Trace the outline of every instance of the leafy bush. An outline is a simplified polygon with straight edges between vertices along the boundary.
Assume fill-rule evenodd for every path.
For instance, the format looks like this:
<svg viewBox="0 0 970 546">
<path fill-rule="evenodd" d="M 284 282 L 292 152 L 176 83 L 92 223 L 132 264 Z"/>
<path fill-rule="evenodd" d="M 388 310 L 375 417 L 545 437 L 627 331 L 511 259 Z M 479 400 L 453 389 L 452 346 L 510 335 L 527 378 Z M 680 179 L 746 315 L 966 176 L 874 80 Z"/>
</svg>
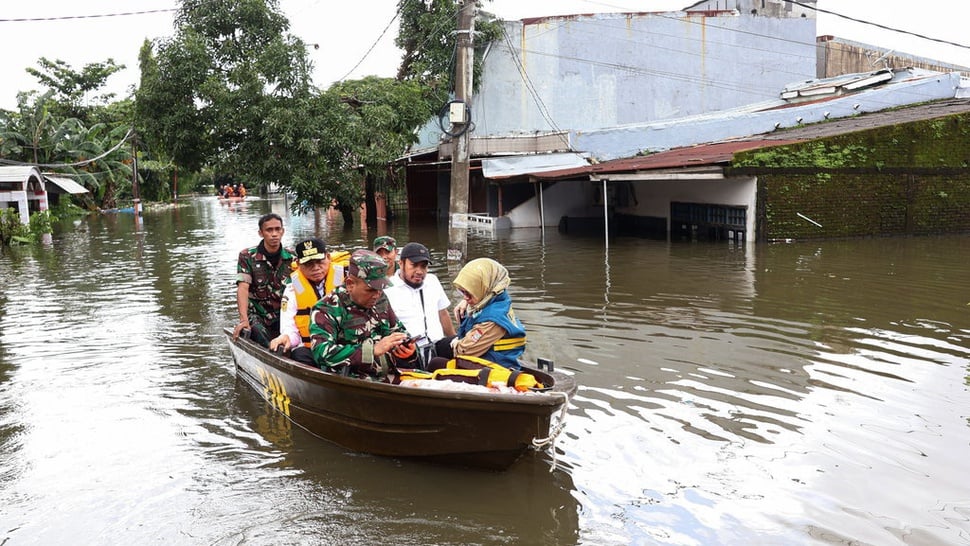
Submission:
<svg viewBox="0 0 970 546">
<path fill-rule="evenodd" d="M 89 211 L 75 204 L 68 199 L 64 199 L 62 198 L 56 206 L 51 208 L 52 222 L 54 222 L 60 219 L 83 217 L 88 215 Z"/>
<path fill-rule="evenodd" d="M 41 211 L 30 214 L 29 224 L 22 224 L 18 212 L 11 207 L 0 211 L 0 245 L 8 246 L 12 244 L 19 244 L 35 242 L 40 239 L 42 235 L 52 232 L 52 224 L 58 220 L 50 211 Z"/>
<path fill-rule="evenodd" d="M 29 221 L 29 231 L 31 235 L 31 239 L 34 241 L 38 240 L 42 235 L 52 233 L 52 224 L 57 221 L 57 217 L 48 210 L 31 213 Z"/>
<path fill-rule="evenodd" d="M 19 213 L 13 208 L 8 208 L 4 209 L 0 209 L 0 245 L 6 246 L 15 241 L 21 241 L 30 239 L 31 232 L 29 226 L 21 223 Z"/>
</svg>

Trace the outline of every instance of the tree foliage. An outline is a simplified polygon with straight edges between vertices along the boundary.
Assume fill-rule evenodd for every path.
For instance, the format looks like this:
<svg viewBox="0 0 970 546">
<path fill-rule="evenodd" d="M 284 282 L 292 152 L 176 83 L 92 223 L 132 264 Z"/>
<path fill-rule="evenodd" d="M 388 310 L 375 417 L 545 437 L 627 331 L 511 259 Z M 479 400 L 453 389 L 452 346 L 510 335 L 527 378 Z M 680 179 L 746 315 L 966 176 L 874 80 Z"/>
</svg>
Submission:
<svg viewBox="0 0 970 546">
<path fill-rule="evenodd" d="M 434 94 L 435 102 L 440 105 L 447 101 L 449 95 L 455 88 L 455 66 L 457 39 L 456 31 L 461 4 L 455 0 L 399 0 L 400 20 L 400 31 L 394 43 L 405 52 L 397 76 L 400 80 L 417 82 L 428 87 Z M 484 50 L 486 45 L 502 36 L 502 25 L 490 13 L 479 11 L 476 17 L 474 38 L 475 50 L 474 83 L 476 90 L 480 82 Z"/>
<path fill-rule="evenodd" d="M 176 34 L 153 48 L 146 45 L 140 55 L 142 77 L 137 96 L 137 113 L 149 145 L 164 150 L 184 171 L 197 171 L 206 166 L 248 177 L 254 182 L 267 182 L 287 173 L 273 170 L 279 163 L 263 159 L 281 145 L 279 110 L 297 105 L 310 96 L 309 74 L 310 67 L 304 42 L 288 34 L 289 23 L 281 13 L 276 0 L 184 0 L 176 17 Z"/>
<path fill-rule="evenodd" d="M 10 161 L 41 166 L 46 171 L 51 171 L 70 176 L 91 191 L 91 195 L 97 199 L 101 208 L 114 208 L 119 196 L 130 190 L 130 148 L 122 145 L 130 128 L 129 122 L 124 116 L 126 100 L 109 107 L 100 107 L 92 117 L 107 119 L 107 122 L 95 122 L 88 126 L 79 118 L 61 116 L 64 104 L 54 99 L 55 92 L 51 90 L 41 95 L 31 91 L 18 94 L 18 111 L 6 112 L 4 123 L 0 131 L 0 157 Z"/>
<path fill-rule="evenodd" d="M 309 85 L 310 68 L 304 42 L 288 35 L 289 22 L 280 14 L 276 0 L 185 0 L 176 18 L 177 30 L 172 39 L 143 46 L 139 61 L 142 73 L 141 85 L 137 93 L 137 117 L 148 149 L 163 151 L 184 172 L 198 171 L 204 167 L 215 167 L 218 177 L 232 176 L 252 188 L 272 182 L 297 194 L 296 207 L 304 210 L 336 204 L 349 224 L 363 199 L 362 180 L 368 176 L 384 178 L 394 175 L 388 166 L 414 142 L 416 129 L 432 115 L 427 88 L 416 81 L 398 81 L 373 77 L 338 84 L 321 93 Z"/>
<path fill-rule="evenodd" d="M 87 122 L 93 106 L 108 104 L 114 97 L 115 93 L 93 94 L 103 87 L 110 76 L 125 68 L 125 66 L 116 64 L 114 60 L 110 58 L 105 61 L 86 64 L 80 70 L 76 70 L 67 63 L 59 59 L 51 60 L 41 56 L 38 61 L 38 68 L 27 68 L 26 71 L 37 79 L 39 83 L 50 91 L 49 97 L 52 101 L 51 105 L 57 109 L 57 116 L 65 118 L 75 118 Z"/>
<path fill-rule="evenodd" d="M 360 80 L 340 82 L 314 98 L 307 110 L 314 125 L 301 141 L 301 148 L 310 152 L 289 185 L 298 197 L 298 207 L 306 210 L 335 204 L 346 220 L 352 222 L 352 214 L 363 201 L 363 180 L 367 177 L 393 181 L 395 172 L 391 164 L 416 141 L 416 129 L 428 119 L 427 90 L 414 82 L 400 82 L 388 78 L 368 77 Z"/>
</svg>

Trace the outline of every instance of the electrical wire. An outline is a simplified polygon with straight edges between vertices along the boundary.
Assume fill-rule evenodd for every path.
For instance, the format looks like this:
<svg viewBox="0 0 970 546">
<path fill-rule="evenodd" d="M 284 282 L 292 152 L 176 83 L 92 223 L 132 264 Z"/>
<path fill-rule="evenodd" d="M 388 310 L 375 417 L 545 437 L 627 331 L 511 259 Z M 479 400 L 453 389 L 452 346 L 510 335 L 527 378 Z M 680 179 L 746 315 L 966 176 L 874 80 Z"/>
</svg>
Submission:
<svg viewBox="0 0 970 546">
<path fill-rule="evenodd" d="M 34 166 L 48 168 L 59 168 L 84 166 L 93 163 L 107 156 L 116 151 L 130 139 L 134 131 L 133 127 L 129 129 L 124 137 L 114 146 L 110 149 L 95 157 L 87 159 L 83 161 L 71 163 L 59 163 L 47 164 L 23 162 L 11 160 L 0 159 L 0 164 L 23 166 Z"/>
<path fill-rule="evenodd" d="M 450 108 L 452 104 L 459 104 L 466 105 L 465 101 L 455 99 L 447 102 L 438 112 L 438 123 L 439 127 L 443 133 L 455 139 L 471 129 L 473 125 L 470 120 L 460 124 L 459 130 L 455 131 L 445 128 L 443 120 L 445 117 L 450 115 Z M 466 111 L 466 117 L 470 118 L 470 110 L 465 105 Z"/>
<path fill-rule="evenodd" d="M 923 39 L 943 44 L 950 45 L 966 49 L 970 49 L 970 45 L 963 44 L 946 40 L 935 38 L 925 35 L 885 25 L 848 16 L 832 11 L 819 8 L 813 5 L 805 4 L 796 0 L 783 0 L 789 3 L 797 5 L 801 7 L 845 19 L 851 21 L 902 34 L 909 35 Z"/>
<path fill-rule="evenodd" d="M 544 102 L 539 95 L 529 75 L 517 54 L 511 39 L 503 24 L 502 31 L 511 56 L 518 69 L 520 76 L 533 99 L 539 109 L 540 114 L 553 129 L 557 136 L 564 144 L 568 150 L 573 151 L 571 144 L 565 136 L 563 131 L 554 120 L 548 110 Z"/>
<path fill-rule="evenodd" d="M 372 44 L 357 63 L 342 77 L 336 81 L 342 82 L 354 72 L 366 59 L 385 35 L 392 25 L 398 18 L 400 16 L 401 10 L 400 5 L 391 20 L 390 20 L 376 40 Z"/>
<path fill-rule="evenodd" d="M 100 14 L 82 15 L 44 17 L 4 18 L 0 18 L 0 23 L 13 22 L 43 22 L 69 20 L 103 18 L 129 16 L 173 12 L 178 11 L 178 8 L 164 8 L 160 9 Z"/>
<path fill-rule="evenodd" d="M 442 35 L 445 31 L 445 24 L 448 19 L 444 19 L 435 27 L 427 32 L 423 41 L 411 50 L 413 52 L 423 50 L 426 45 L 437 36 Z M 450 65 L 451 73 L 453 73 L 457 55 L 457 40 L 452 51 L 452 55 L 450 59 Z M 457 18 L 461 8 L 456 3 L 455 9 L 451 16 L 455 21 L 453 26 L 457 28 Z M 406 62 L 413 56 L 409 53 L 406 53 L 407 57 L 401 62 Z M 454 91 L 453 88 L 448 91 Z"/>
</svg>

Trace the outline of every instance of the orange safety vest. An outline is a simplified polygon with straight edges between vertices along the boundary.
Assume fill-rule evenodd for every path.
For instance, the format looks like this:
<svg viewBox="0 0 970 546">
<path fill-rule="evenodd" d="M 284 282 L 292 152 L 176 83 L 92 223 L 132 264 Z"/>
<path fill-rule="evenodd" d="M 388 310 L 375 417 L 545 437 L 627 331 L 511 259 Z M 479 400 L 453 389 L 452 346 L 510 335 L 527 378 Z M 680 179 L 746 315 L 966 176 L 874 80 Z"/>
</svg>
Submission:
<svg viewBox="0 0 970 546">
<path fill-rule="evenodd" d="M 309 331 L 310 315 L 313 307 L 319 299 L 319 297 L 315 289 L 308 279 L 297 269 L 291 275 L 291 282 L 294 287 L 297 303 L 297 311 L 294 319 L 300 333 L 303 345 L 309 348 L 311 339 Z"/>
<path fill-rule="evenodd" d="M 297 311 L 295 317 L 295 322 L 299 330 L 304 346 L 310 347 L 311 340 L 309 332 L 310 315 L 313 307 L 321 297 L 332 292 L 335 286 L 335 281 L 342 285 L 349 262 L 351 253 L 347 251 L 336 251 L 330 253 L 330 265 L 324 285 L 324 293 L 318 295 L 311 283 L 298 269 L 298 263 L 295 259 L 291 265 L 292 269 L 291 278 L 297 298 Z"/>
</svg>

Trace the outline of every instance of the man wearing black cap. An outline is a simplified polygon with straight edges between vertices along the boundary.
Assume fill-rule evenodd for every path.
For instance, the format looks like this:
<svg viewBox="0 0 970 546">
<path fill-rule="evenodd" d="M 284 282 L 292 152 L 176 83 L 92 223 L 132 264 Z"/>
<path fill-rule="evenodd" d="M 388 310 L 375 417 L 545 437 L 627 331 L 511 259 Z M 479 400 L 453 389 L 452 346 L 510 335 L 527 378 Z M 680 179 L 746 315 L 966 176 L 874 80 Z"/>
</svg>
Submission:
<svg viewBox="0 0 970 546">
<path fill-rule="evenodd" d="M 455 336 L 456 332 L 448 310 L 451 303 L 436 276 L 428 271 L 431 259 L 428 249 L 420 243 L 412 242 L 404 246 L 399 253 L 399 267 L 396 274 L 391 278 L 391 285 L 384 292 L 398 317 L 403 323 L 412 337 L 424 336 L 434 346 L 436 355 L 448 358 L 453 358 L 450 342 Z M 432 355 L 423 355 L 429 360 Z"/>
<path fill-rule="evenodd" d="M 325 287 L 331 262 L 324 242 L 316 238 L 310 238 L 297 244 L 295 251 L 298 269 L 292 272 L 282 296 L 280 315 L 280 335 L 270 341 L 269 346 L 270 350 L 275 351 L 280 347 L 290 352 L 291 358 L 303 363 L 313 365 L 313 357 L 309 348 L 310 340 L 309 326 L 311 309 L 325 293 Z"/>
</svg>

